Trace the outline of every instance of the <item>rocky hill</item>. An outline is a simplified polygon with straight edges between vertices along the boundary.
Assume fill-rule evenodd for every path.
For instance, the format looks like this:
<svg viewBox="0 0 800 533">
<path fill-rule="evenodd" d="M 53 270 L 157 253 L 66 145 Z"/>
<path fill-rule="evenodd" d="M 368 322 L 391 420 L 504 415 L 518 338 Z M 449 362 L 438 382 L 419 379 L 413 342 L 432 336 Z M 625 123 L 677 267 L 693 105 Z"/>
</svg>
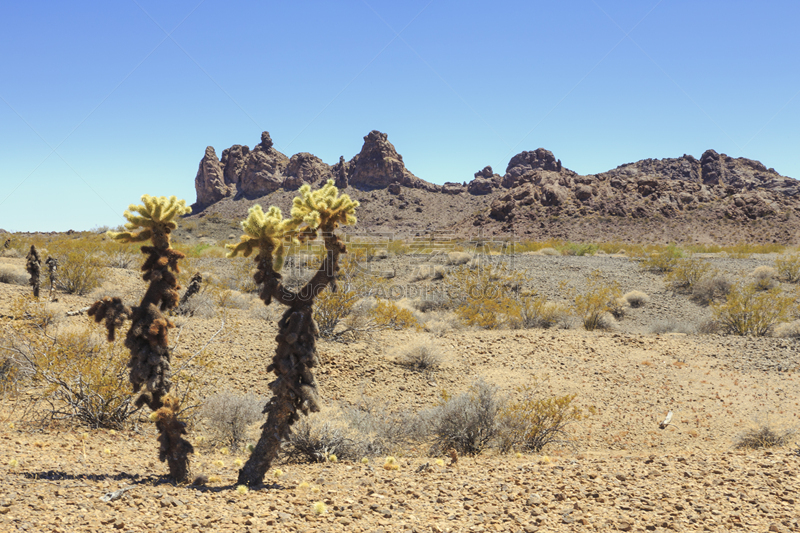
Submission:
<svg viewBox="0 0 800 533">
<path fill-rule="evenodd" d="M 462 236 L 492 235 L 530 239 L 561 239 L 579 241 L 696 242 L 726 244 L 741 242 L 800 243 L 800 182 L 784 176 L 754 160 L 730 157 L 709 149 L 698 159 L 688 154 L 678 158 L 640 160 L 599 174 L 580 175 L 568 169 L 549 151 L 543 148 L 519 153 L 510 160 L 502 177 L 488 166 L 474 174 L 469 182 L 435 185 L 411 173 L 385 132 L 373 131 L 365 136 L 362 150 L 350 160 L 329 165 L 310 153 L 299 153 L 289 157 L 275 149 L 268 132 L 262 133 L 261 141 L 254 149 L 238 144 L 224 150 L 220 159 L 212 146 L 207 148 L 195 178 L 197 201 L 194 208 L 200 218 L 215 211 L 227 217 L 242 217 L 253 203 L 274 204 L 288 209 L 295 191 L 304 183 L 317 185 L 330 178 L 363 204 L 359 212 L 359 230 L 389 232 L 402 237 L 441 229 Z"/>
</svg>

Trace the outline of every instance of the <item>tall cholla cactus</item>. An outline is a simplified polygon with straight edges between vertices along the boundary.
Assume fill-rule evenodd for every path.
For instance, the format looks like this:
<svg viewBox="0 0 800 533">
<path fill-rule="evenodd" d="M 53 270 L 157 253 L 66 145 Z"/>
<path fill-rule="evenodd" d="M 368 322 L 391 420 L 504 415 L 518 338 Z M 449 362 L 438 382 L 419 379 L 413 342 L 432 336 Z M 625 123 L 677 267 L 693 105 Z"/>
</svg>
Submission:
<svg viewBox="0 0 800 533">
<path fill-rule="evenodd" d="M 274 395 L 264 409 L 267 419 L 256 447 L 244 467 L 239 471 L 238 484 L 252 486 L 261 484 L 266 473 L 278 453 L 281 443 L 289 434 L 293 423 L 299 419 L 299 411 L 305 414 L 320 410 L 316 379 L 312 370 L 319 362 L 316 349 L 317 326 L 313 318 L 313 304 L 316 297 L 329 285 L 335 292 L 339 255 L 346 252 L 345 245 L 334 232 L 340 224 L 356 224 L 355 209 L 359 204 L 345 194 L 339 195 L 332 179 L 319 190 L 312 192 L 309 185 L 300 187 L 300 196 L 294 199 L 290 218 L 284 219 L 280 209 L 272 206 L 265 214 L 258 204 L 251 208 L 242 226 L 245 233 L 238 244 L 228 246 L 231 251 L 227 257 L 233 257 L 240 253 L 247 257 L 257 248 L 255 281 L 263 286 L 260 297 L 267 306 L 274 299 L 288 307 L 278 324 L 279 328 L 276 351 L 268 370 L 274 372 L 277 377 L 269 386 Z M 285 244 L 293 242 L 302 242 L 316 238 L 320 233 L 328 253 L 314 276 L 299 292 L 295 293 L 282 286 L 280 272 L 285 255 Z"/>
<path fill-rule="evenodd" d="M 129 222 L 125 226 L 127 231 L 106 233 L 113 239 L 125 243 L 151 241 L 154 246 L 142 246 L 141 250 L 147 257 L 142 267 L 143 279 L 150 283 L 139 306 L 128 307 L 117 297 L 107 297 L 94 303 L 87 313 L 97 322 L 105 321 L 109 341 L 114 341 L 116 329 L 121 327 L 126 319 L 132 320 L 124 344 L 130 351 L 130 380 L 135 393 L 145 388 L 136 401 L 137 406 L 147 405 L 154 412 L 151 416 L 159 432 L 160 460 L 168 462 L 171 477 L 180 483 L 188 479 L 188 454 L 194 451 L 192 445 L 182 437 L 186 432 L 185 423 L 178 419 L 179 401 L 168 394 L 172 385 L 170 379 L 170 351 L 168 345 L 168 329 L 175 327 L 161 312 L 176 306 L 179 287 L 175 274 L 179 272 L 178 261 L 186 256 L 170 247 L 170 232 L 178 227 L 174 219 L 192 211 L 184 202 L 173 197 L 155 197 L 142 195 L 143 206 L 131 205 L 124 215 Z"/>
</svg>

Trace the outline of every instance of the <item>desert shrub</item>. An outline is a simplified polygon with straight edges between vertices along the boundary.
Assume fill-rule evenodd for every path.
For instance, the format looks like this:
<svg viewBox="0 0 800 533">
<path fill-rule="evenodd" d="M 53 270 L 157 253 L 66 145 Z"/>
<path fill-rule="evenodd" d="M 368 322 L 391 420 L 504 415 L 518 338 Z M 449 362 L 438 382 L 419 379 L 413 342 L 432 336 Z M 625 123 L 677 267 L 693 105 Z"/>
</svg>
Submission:
<svg viewBox="0 0 800 533">
<path fill-rule="evenodd" d="M 608 325 L 608 319 L 602 319 L 603 315 L 611 312 L 616 303 L 616 299 L 620 297 L 620 289 L 616 282 L 608 282 L 604 281 L 600 272 L 596 270 L 590 274 L 586 284 L 587 292 L 579 294 L 573 294 L 573 309 L 576 315 L 581 319 L 586 330 L 594 330 Z"/>
<path fill-rule="evenodd" d="M 785 256 L 780 257 L 775 260 L 775 268 L 780 279 L 790 283 L 798 283 L 800 280 L 800 255 L 796 254 Z"/>
<path fill-rule="evenodd" d="M 711 335 L 718 334 L 722 331 L 722 327 L 719 321 L 712 319 L 705 320 L 699 323 L 697 327 L 697 333 L 701 335 Z"/>
<path fill-rule="evenodd" d="M 57 278 L 57 288 L 69 294 L 83 295 L 97 287 L 102 283 L 103 275 L 103 262 L 97 255 L 77 249 L 60 254 L 57 258 L 59 266 Z"/>
<path fill-rule="evenodd" d="M 447 311 L 441 310 L 439 311 L 433 311 L 426 314 L 425 321 L 423 328 L 424 330 L 433 334 L 439 336 L 455 331 L 459 331 L 465 328 L 464 323 L 459 320 L 452 311 Z"/>
<path fill-rule="evenodd" d="M 506 322 L 509 327 L 516 329 L 539 328 L 547 329 L 559 325 L 564 325 L 569 312 L 566 306 L 549 300 L 544 296 L 532 294 L 508 302 L 508 317 Z"/>
<path fill-rule="evenodd" d="M 435 371 L 441 366 L 442 358 L 441 348 L 436 344 L 428 340 L 419 340 L 407 345 L 401 347 L 394 352 L 394 359 L 397 364 L 419 371 Z"/>
<path fill-rule="evenodd" d="M 212 299 L 216 305 L 222 308 L 248 310 L 252 304 L 252 299 L 248 294 L 243 294 L 235 290 L 222 289 L 218 290 L 212 290 L 210 293 Z"/>
<path fill-rule="evenodd" d="M 208 291 L 201 290 L 200 294 L 196 294 L 190 298 L 181 306 L 176 310 L 176 314 L 204 318 L 212 318 L 216 316 L 217 312 L 217 304 Z M 258 308 L 264 308 L 264 306 L 255 306 Z"/>
<path fill-rule="evenodd" d="M 713 305 L 714 320 L 718 321 L 721 331 L 730 334 L 740 335 L 765 336 L 778 323 L 786 320 L 794 307 L 794 300 L 791 296 L 782 295 L 780 289 L 759 290 L 755 283 L 744 286 L 733 286 L 724 303 Z"/>
<path fill-rule="evenodd" d="M 655 251 L 646 254 L 640 263 L 641 268 L 648 271 L 659 273 L 667 273 L 672 270 L 677 260 L 683 257 L 683 251 L 674 245 L 669 245 L 663 249 Z"/>
<path fill-rule="evenodd" d="M 518 388 L 519 399 L 507 402 L 499 413 L 500 435 L 500 450 L 506 452 L 515 449 L 539 453 L 547 444 L 563 443 L 569 440 L 567 429 L 570 425 L 585 418 L 583 410 L 574 404 L 576 394 L 551 397 L 543 397 L 538 390 L 537 383 Z"/>
<path fill-rule="evenodd" d="M 608 304 L 610 308 L 608 311 L 615 320 L 621 320 L 627 313 L 630 306 L 627 300 L 623 297 L 618 297 Z"/>
<path fill-rule="evenodd" d="M 671 268 L 665 278 L 674 291 L 690 293 L 695 285 L 702 279 L 711 275 L 711 267 L 709 263 L 705 261 L 691 257 L 686 258 L 678 258 L 671 262 Z"/>
<path fill-rule="evenodd" d="M 258 292 L 260 288 L 253 278 L 253 261 L 248 258 L 239 257 L 231 259 L 231 267 L 220 280 L 220 285 L 225 288 L 243 293 L 253 293 Z"/>
<path fill-rule="evenodd" d="M 137 267 L 140 260 L 140 257 L 133 253 L 121 251 L 113 251 L 104 254 L 105 265 L 111 268 L 130 269 Z"/>
<path fill-rule="evenodd" d="M 613 312 L 609 311 L 601 314 L 598 318 L 595 329 L 604 330 L 610 331 L 618 329 L 618 321 Z"/>
<path fill-rule="evenodd" d="M 546 247 L 538 250 L 536 253 L 547 256 L 559 256 L 562 254 L 557 249 L 550 247 Z"/>
<path fill-rule="evenodd" d="M 340 286 L 338 292 L 326 291 L 322 292 L 316 299 L 314 309 L 314 317 L 318 325 L 321 338 L 333 338 L 337 328 L 344 319 L 352 313 L 354 307 L 360 298 L 356 292 L 345 287 Z"/>
<path fill-rule="evenodd" d="M 754 279 L 754 285 L 757 290 L 768 290 L 774 288 L 776 284 L 775 277 L 777 274 L 777 270 L 771 266 L 762 265 L 755 268 L 751 274 Z"/>
<path fill-rule="evenodd" d="M 567 243 L 561 250 L 561 255 L 579 256 L 594 255 L 598 252 L 598 247 L 596 244 L 580 243 Z"/>
<path fill-rule="evenodd" d="M 679 321 L 675 319 L 669 318 L 667 319 L 662 319 L 655 322 L 650 326 L 649 331 L 653 334 L 676 333 L 693 334 L 695 330 L 694 326 L 688 323 Z"/>
<path fill-rule="evenodd" d="M 1 341 L 0 350 L 28 374 L 33 386 L 40 387 L 41 394 L 35 397 L 44 402 L 43 416 L 49 419 L 63 420 L 95 428 L 120 428 L 137 409 L 133 405 L 127 385 L 127 370 L 128 355 L 122 341 L 107 344 L 99 331 L 84 322 L 76 325 L 60 324 L 42 324 L 42 320 L 28 320 L 21 318 L 11 325 L 12 332 Z"/>
<path fill-rule="evenodd" d="M 421 326 L 410 310 L 401 307 L 391 301 L 378 299 L 376 305 L 369 311 L 369 315 L 375 323 L 377 329 L 387 329 L 402 330 L 411 328 L 420 329 Z"/>
<path fill-rule="evenodd" d="M 448 300 L 446 307 L 454 309 L 455 313 L 466 325 L 488 329 L 496 329 L 506 326 L 516 320 L 514 315 L 519 313 L 517 296 L 524 280 L 522 273 L 511 271 L 503 265 L 481 265 L 476 267 L 462 266 L 454 269 L 445 277 L 445 290 Z"/>
<path fill-rule="evenodd" d="M 260 420 L 265 403 L 265 400 L 252 393 L 244 394 L 239 394 L 231 392 L 221 392 L 207 398 L 203 403 L 200 414 L 217 442 L 229 446 L 233 449 L 237 449 L 246 439 L 248 426 Z"/>
<path fill-rule="evenodd" d="M 690 299 L 702 305 L 709 305 L 714 302 L 726 298 L 732 287 L 732 283 L 725 277 L 721 275 L 716 275 L 699 280 L 692 288 L 692 293 Z"/>
<path fill-rule="evenodd" d="M 498 416 L 503 408 L 502 401 L 499 396 L 497 387 L 479 379 L 464 393 L 451 397 L 443 397 L 443 401 L 431 415 L 430 420 L 433 439 L 433 452 L 437 454 L 453 449 L 461 455 L 475 455 L 488 448 L 497 436 L 499 431 Z"/>
<path fill-rule="evenodd" d="M 472 258 L 471 254 L 464 252 L 459 252 L 455 251 L 447 254 L 447 258 L 446 262 L 450 265 L 463 265 L 469 263 Z"/>
<path fill-rule="evenodd" d="M 781 323 L 775 326 L 772 333 L 773 336 L 779 338 L 800 338 L 800 320 L 793 320 L 795 321 Z"/>
<path fill-rule="evenodd" d="M 361 435 L 347 424 L 340 416 L 330 411 L 323 413 L 313 413 L 302 418 L 294 424 L 286 445 L 283 450 L 283 455 L 289 460 L 295 462 L 309 462 L 313 463 L 326 462 L 331 455 L 335 455 L 339 460 L 356 461 L 367 455 L 371 455 L 369 451 L 369 442 L 363 440 Z"/>
<path fill-rule="evenodd" d="M 766 424 L 756 428 L 750 429 L 739 435 L 733 446 L 738 449 L 756 449 L 785 446 L 791 443 L 796 433 L 793 429 L 776 430 Z"/>
<path fill-rule="evenodd" d="M 638 308 L 642 307 L 647 304 L 650 300 L 649 296 L 645 293 L 641 291 L 637 290 L 626 292 L 622 297 L 628 304 L 631 308 Z"/>
<path fill-rule="evenodd" d="M 15 248 L 0 248 L 0 257 L 9 258 L 19 258 L 24 256 Z"/>
<path fill-rule="evenodd" d="M 376 456 L 404 452 L 415 443 L 425 440 L 430 430 L 426 419 L 418 414 L 403 410 L 395 411 L 389 401 L 363 397 L 357 402 L 344 408 L 341 413 L 341 417 L 353 433 L 351 440 L 358 443 L 359 452 L 362 456 Z"/>
<path fill-rule="evenodd" d="M 434 280 L 434 281 L 443 279 L 446 275 L 447 269 L 440 265 L 421 264 L 417 267 L 412 274 L 411 281 L 414 282 L 430 279 Z"/>
<path fill-rule="evenodd" d="M 0 264 L 0 283 L 22 285 L 28 285 L 28 275 L 22 266 L 7 264 Z"/>
</svg>

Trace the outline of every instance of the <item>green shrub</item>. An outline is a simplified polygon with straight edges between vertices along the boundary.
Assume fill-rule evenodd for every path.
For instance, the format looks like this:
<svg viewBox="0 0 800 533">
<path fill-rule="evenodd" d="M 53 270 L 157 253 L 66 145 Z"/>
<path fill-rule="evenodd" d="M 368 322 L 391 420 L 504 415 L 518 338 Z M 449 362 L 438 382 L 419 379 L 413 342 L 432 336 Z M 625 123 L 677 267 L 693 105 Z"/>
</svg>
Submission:
<svg viewBox="0 0 800 533">
<path fill-rule="evenodd" d="M 785 256 L 780 257 L 775 260 L 775 268 L 780 279 L 790 283 L 798 283 L 800 280 L 800 255 L 796 254 Z"/>
<path fill-rule="evenodd" d="M 755 287 L 759 290 L 768 290 L 774 288 L 776 285 L 775 277 L 777 274 L 777 270 L 771 266 L 762 265 L 755 268 L 751 274 L 755 281 L 754 282 Z"/>
<path fill-rule="evenodd" d="M 419 330 L 421 326 L 410 310 L 401 307 L 391 301 L 378 299 L 376 304 L 369 312 L 369 316 L 373 319 L 377 329 L 385 329 L 402 330 L 412 328 Z"/>
<path fill-rule="evenodd" d="M 605 319 L 603 314 L 610 313 L 615 307 L 621 292 L 617 283 L 604 281 L 601 273 L 595 269 L 590 275 L 586 283 L 587 291 L 573 296 L 574 303 L 573 308 L 575 313 L 582 321 L 585 329 L 590 331 L 603 327 Z"/>
<path fill-rule="evenodd" d="M 687 258 L 678 258 L 672 261 L 671 268 L 666 276 L 666 280 L 675 291 L 681 292 L 690 293 L 695 285 L 702 279 L 711 275 L 711 265 L 706 261 L 691 257 Z"/>
<path fill-rule="evenodd" d="M 508 315 L 507 325 L 514 329 L 542 328 L 546 329 L 558 325 L 566 325 L 569 314 L 569 310 L 566 306 L 549 300 L 544 296 L 534 294 L 526 296 L 521 296 L 508 302 L 506 307 Z"/>
<path fill-rule="evenodd" d="M 128 391 L 127 374 L 128 353 L 121 341 L 106 343 L 101 335 L 89 323 L 83 322 L 79 325 L 53 324 L 45 316 L 36 316 L 37 303 L 28 303 L 24 317 L 12 322 L 10 334 L 0 341 L 0 352 L 13 359 L 17 365 L 28 377 L 32 386 L 37 388 L 37 399 L 44 400 L 46 417 L 55 420 L 63 420 L 95 428 L 120 428 L 136 410 Z M 41 303 L 41 313 L 48 313 Z"/>
<path fill-rule="evenodd" d="M 547 445 L 553 443 L 565 443 L 568 439 L 567 427 L 585 418 L 583 410 L 574 404 L 576 394 L 552 397 L 542 397 L 537 390 L 537 385 L 533 384 L 518 388 L 521 398 L 507 403 L 500 412 L 499 417 L 501 428 L 501 452 L 516 449 L 533 452 L 539 452 Z"/>
<path fill-rule="evenodd" d="M 68 251 L 57 257 L 59 265 L 56 278 L 56 284 L 59 289 L 69 294 L 83 295 L 100 286 L 103 280 L 104 269 L 103 261 L 95 254 L 80 250 Z"/>
<path fill-rule="evenodd" d="M 661 250 L 651 252 L 642 259 L 640 265 L 645 270 L 658 273 L 665 273 L 669 272 L 673 269 L 675 261 L 683 257 L 684 255 L 681 249 L 674 245 L 669 245 Z"/>
<path fill-rule="evenodd" d="M 445 278 L 444 283 L 448 300 L 446 307 L 453 308 L 456 314 L 466 325 L 489 329 L 498 329 L 519 321 L 519 293 L 525 279 L 523 273 L 511 271 L 503 265 L 492 265 L 484 264 L 471 267 L 463 266 L 452 270 Z"/>
<path fill-rule="evenodd" d="M 714 318 L 722 331 L 729 334 L 759 336 L 767 335 L 775 325 L 786 320 L 794 309 L 795 303 L 793 298 L 782 294 L 779 288 L 775 288 L 764 291 L 759 289 L 754 283 L 744 286 L 736 286 L 732 287 L 725 302 L 712 306 Z"/>
<path fill-rule="evenodd" d="M 562 255 L 576 256 L 595 255 L 598 250 L 598 245 L 585 243 L 568 243 L 560 249 Z"/>
</svg>

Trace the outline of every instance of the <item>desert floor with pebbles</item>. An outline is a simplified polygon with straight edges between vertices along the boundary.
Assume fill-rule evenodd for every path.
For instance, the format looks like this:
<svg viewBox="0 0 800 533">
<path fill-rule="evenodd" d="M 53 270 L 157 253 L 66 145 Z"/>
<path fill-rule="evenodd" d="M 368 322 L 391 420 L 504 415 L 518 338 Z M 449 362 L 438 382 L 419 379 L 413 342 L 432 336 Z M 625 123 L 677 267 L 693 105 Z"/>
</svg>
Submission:
<svg viewBox="0 0 800 533">
<path fill-rule="evenodd" d="M 629 311 L 613 330 L 588 332 L 581 329 L 473 330 L 451 324 L 439 313 L 431 330 L 382 332 L 346 342 L 319 342 L 322 365 L 316 374 L 327 406 L 350 405 L 369 397 L 394 409 L 416 411 L 434 406 L 443 395 L 465 391 L 479 376 L 508 393 L 538 378 L 541 391 L 553 395 L 576 394 L 576 403 L 593 414 L 571 426 L 572 444 L 545 448 L 540 454 L 488 453 L 473 457 L 435 457 L 423 445 L 396 453 L 399 470 L 384 469 L 384 457 L 372 457 L 367 463 L 346 461 L 306 464 L 279 462 L 269 473 L 266 486 L 244 492 L 235 487 L 238 468 L 248 452 L 197 441 L 207 430 L 199 421 L 189 434 L 197 449 L 191 471 L 210 477 L 206 486 L 174 486 L 165 479 L 166 466 L 158 462 L 154 428 L 144 414 L 122 430 L 91 429 L 62 422 L 41 423 L 40 411 L 28 409 L 38 390 L 6 391 L 0 408 L 0 531 L 58 532 L 89 531 L 451 531 L 800 531 L 800 453 L 796 440 L 784 447 L 750 450 L 735 447 L 744 431 L 765 425 L 787 431 L 800 426 L 800 352 L 796 340 L 650 332 L 653 323 L 666 319 L 694 323 L 709 319 L 711 311 L 666 288 L 663 277 L 642 271 L 624 256 L 568 257 L 522 256 L 515 265 L 526 270 L 540 292 L 558 299 L 560 282 L 578 287 L 593 269 L 619 282 L 623 291 L 642 290 L 651 297 L 647 306 Z M 246 302 L 199 317 L 179 318 L 174 333 L 176 366 L 204 347 L 211 365 L 194 376 L 199 397 L 223 390 L 268 395 L 266 366 L 272 354 L 278 314 L 248 295 Z M 439 346 L 443 363 L 437 371 L 417 372 L 396 363 L 403 348 L 421 339 Z M 142 294 L 143 284 L 134 270 L 112 269 L 102 291 L 121 294 L 129 303 Z M 411 282 L 416 264 L 442 265 L 433 258 L 391 257 L 383 261 L 398 283 L 438 283 L 435 279 Z M 92 303 L 92 296 L 61 295 L 52 308 L 62 326 L 88 320 L 85 315 L 65 316 Z M 28 287 L 0 283 L 0 326 L 6 339 L 10 334 L 13 301 L 30 291 Z M 744 278 L 757 266 L 772 263 L 773 257 L 748 259 L 710 258 L 719 269 Z M 0 262 L 21 266 L 25 260 L 2 258 Z M 674 417 L 664 429 L 659 426 L 670 410 Z M 215 268 L 221 260 L 210 260 L 204 268 Z M 435 314 L 417 313 L 423 320 Z"/>
</svg>

